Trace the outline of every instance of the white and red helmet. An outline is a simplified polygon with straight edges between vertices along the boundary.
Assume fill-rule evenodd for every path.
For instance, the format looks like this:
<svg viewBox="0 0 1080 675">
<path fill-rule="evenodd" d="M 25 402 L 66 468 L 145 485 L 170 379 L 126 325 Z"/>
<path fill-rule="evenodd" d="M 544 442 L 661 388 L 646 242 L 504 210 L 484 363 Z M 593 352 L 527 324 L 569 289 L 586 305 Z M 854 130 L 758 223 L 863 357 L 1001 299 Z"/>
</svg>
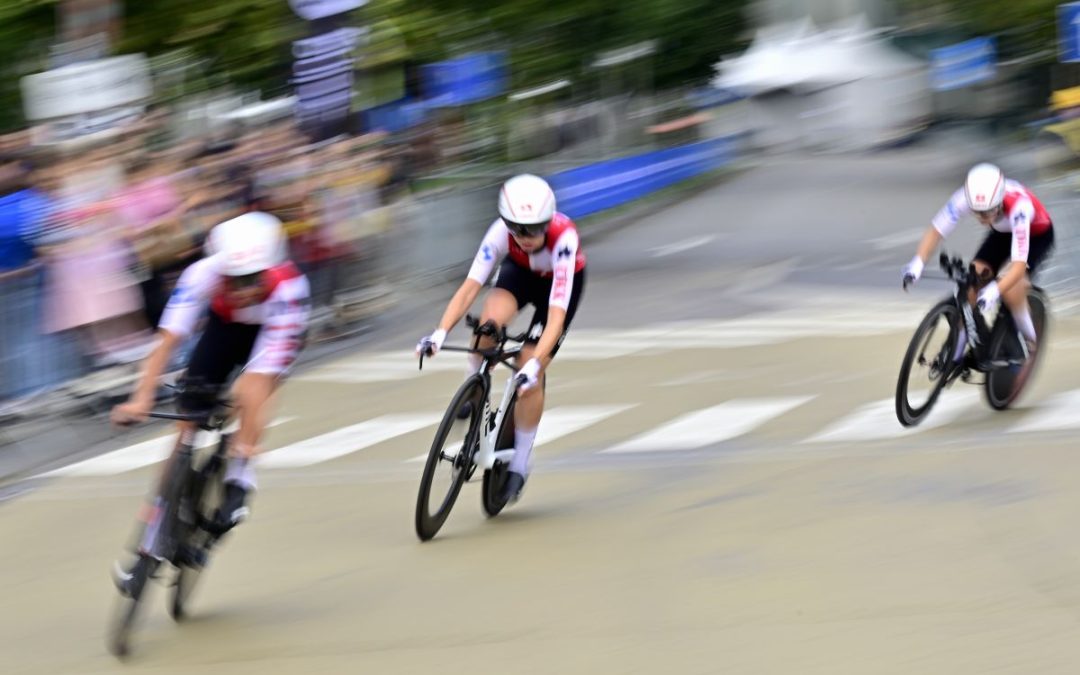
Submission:
<svg viewBox="0 0 1080 675">
<path fill-rule="evenodd" d="M 521 174 L 506 181 L 500 191 L 498 203 L 499 214 L 507 227 L 517 234 L 532 236 L 544 233 L 555 215 L 556 201 L 554 192 L 545 180 L 532 174 Z"/>
<path fill-rule="evenodd" d="M 970 169 L 965 184 L 965 195 L 969 208 L 976 213 L 993 211 L 1002 204 L 1005 193 L 1005 178 L 1000 168 L 992 164 L 986 163 L 980 163 Z"/>
<path fill-rule="evenodd" d="M 271 269 L 287 259 L 287 243 L 281 221 L 272 215 L 261 212 L 248 212 L 216 226 L 209 234 L 206 244 L 207 255 L 219 257 L 221 273 L 227 276 L 244 276 Z"/>
</svg>

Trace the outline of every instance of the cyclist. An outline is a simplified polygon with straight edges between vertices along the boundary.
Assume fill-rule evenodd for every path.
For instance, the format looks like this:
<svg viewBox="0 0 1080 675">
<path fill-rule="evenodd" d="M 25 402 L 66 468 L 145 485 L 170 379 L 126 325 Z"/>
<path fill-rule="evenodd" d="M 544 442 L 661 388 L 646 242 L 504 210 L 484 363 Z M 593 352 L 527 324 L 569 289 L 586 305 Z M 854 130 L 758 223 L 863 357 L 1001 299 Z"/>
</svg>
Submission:
<svg viewBox="0 0 1080 675">
<path fill-rule="evenodd" d="M 508 501 L 517 501 L 531 469 L 530 457 L 544 406 L 545 373 L 563 341 L 577 308 L 584 288 L 586 260 L 575 225 L 569 217 L 557 211 L 555 194 L 546 181 L 536 175 L 522 174 L 506 180 L 500 191 L 498 201 L 499 217 L 487 230 L 467 276 L 448 304 L 435 330 L 417 343 L 416 353 L 433 356 L 441 347 L 446 336 L 466 313 L 493 272 L 499 267 L 494 285 L 485 300 L 481 322 L 493 321 L 500 328 L 507 326 L 527 303 L 535 308 L 524 345 L 516 363 L 523 380 L 514 413 L 515 433 L 514 451 L 502 497 Z M 466 377 L 479 370 L 481 357 L 470 353 Z M 493 341 L 485 338 L 480 347 L 492 346 Z M 458 417 L 467 418 L 472 411 L 463 410 Z"/>
<path fill-rule="evenodd" d="M 159 343 L 147 358 L 131 399 L 111 410 L 113 423 L 123 425 L 145 420 L 155 401 L 157 383 L 176 348 L 195 331 L 197 324 L 205 317 L 205 326 L 180 381 L 218 392 L 233 378 L 232 393 L 240 428 L 231 437 L 222 504 L 216 515 L 217 525 L 228 531 L 248 515 L 247 498 L 257 485 L 252 458 L 260 452 L 258 445 L 267 425 L 273 396 L 304 345 L 310 308 L 308 280 L 287 257 L 287 241 L 280 221 L 275 216 L 251 209 L 256 200 L 247 199 L 249 211 L 216 226 L 207 236 L 206 256 L 189 266 L 181 275 L 159 323 Z M 139 550 L 139 564 L 157 556 L 154 545 L 163 512 L 160 495 L 141 517 L 147 526 Z M 188 412 L 206 408 L 206 392 L 201 395 L 181 396 L 177 406 Z M 193 422 L 179 424 L 181 438 L 195 434 Z M 125 592 L 124 582 L 134 576 L 117 569 L 117 585 Z"/>
<path fill-rule="evenodd" d="M 1025 367 L 1015 381 L 1020 387 L 1033 363 L 1034 350 L 1038 348 L 1037 337 L 1027 300 L 1031 279 L 1054 246 L 1054 231 L 1051 218 L 1044 206 L 1030 190 L 1019 182 L 1006 178 L 998 166 L 981 162 L 970 169 L 963 187 L 957 190 L 936 215 L 918 247 L 916 255 L 903 270 L 903 286 L 904 290 L 920 278 L 926 261 L 942 240 L 950 234 L 963 216 L 970 213 L 989 231 L 977 252 L 973 261 L 979 281 L 979 290 L 972 289 L 969 301 L 983 311 L 992 312 L 1000 300 L 1004 300 L 1027 344 L 1029 355 Z M 962 358 L 966 341 L 966 330 L 962 327 L 955 360 Z M 999 275 L 1007 261 L 1011 263 L 1003 274 Z"/>
</svg>

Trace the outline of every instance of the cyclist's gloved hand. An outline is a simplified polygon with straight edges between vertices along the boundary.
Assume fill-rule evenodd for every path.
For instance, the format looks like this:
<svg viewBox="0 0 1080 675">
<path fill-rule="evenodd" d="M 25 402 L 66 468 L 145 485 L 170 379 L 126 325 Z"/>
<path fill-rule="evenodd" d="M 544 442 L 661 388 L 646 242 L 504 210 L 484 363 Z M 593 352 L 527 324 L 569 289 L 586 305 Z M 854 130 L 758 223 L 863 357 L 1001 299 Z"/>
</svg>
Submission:
<svg viewBox="0 0 1080 675">
<path fill-rule="evenodd" d="M 423 338 L 419 341 L 416 347 L 416 355 L 423 354 L 430 357 L 435 355 L 441 348 L 447 334 L 442 328 L 436 330 L 430 335 Z"/>
<path fill-rule="evenodd" d="M 516 377 L 518 385 L 522 392 L 527 391 L 537 384 L 541 368 L 541 364 L 537 358 L 530 358 L 519 371 Z"/>
<path fill-rule="evenodd" d="M 977 305 L 980 310 L 989 312 L 995 309 L 1000 299 L 1000 290 L 996 281 L 989 284 L 980 291 L 977 297 Z"/>
<path fill-rule="evenodd" d="M 132 397 L 132 399 L 122 404 L 117 405 L 111 410 L 110 417 L 112 424 L 119 426 L 125 426 L 142 422 L 146 420 L 153 404 Z"/>
<path fill-rule="evenodd" d="M 916 255 L 903 269 L 902 287 L 906 291 L 908 287 L 918 281 L 924 269 L 924 264 L 921 258 Z"/>
</svg>

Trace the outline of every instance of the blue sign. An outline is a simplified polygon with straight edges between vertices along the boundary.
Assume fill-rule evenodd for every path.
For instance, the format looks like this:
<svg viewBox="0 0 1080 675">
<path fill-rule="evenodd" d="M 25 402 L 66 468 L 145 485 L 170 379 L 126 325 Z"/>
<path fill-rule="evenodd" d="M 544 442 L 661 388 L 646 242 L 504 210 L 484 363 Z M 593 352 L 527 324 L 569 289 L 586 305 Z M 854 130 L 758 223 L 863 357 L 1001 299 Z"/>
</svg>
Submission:
<svg viewBox="0 0 1080 675">
<path fill-rule="evenodd" d="M 508 77 L 505 52 L 480 52 L 463 56 L 455 59 L 428 64 L 421 67 L 422 88 L 424 97 L 430 105 L 437 107 L 449 107 L 468 104 L 494 97 L 505 90 Z"/>
<path fill-rule="evenodd" d="M 397 133 L 414 127 L 426 121 L 428 112 L 425 102 L 403 97 L 403 98 L 361 111 L 365 131 L 383 131 L 391 133 Z"/>
<path fill-rule="evenodd" d="M 1058 30 L 1059 58 L 1061 62 L 1080 62 L 1080 1 L 1071 3 L 1058 5 Z"/>
<path fill-rule="evenodd" d="M 731 135 L 632 156 L 614 159 L 567 170 L 545 177 L 556 193 L 559 210 L 573 218 L 580 218 L 633 201 L 664 188 L 730 164 L 738 155 L 740 136 Z"/>
<path fill-rule="evenodd" d="M 996 50 L 993 38 L 978 38 L 930 51 L 931 65 L 931 79 L 933 88 L 938 91 L 946 91 L 956 89 L 991 80 L 996 76 Z"/>
</svg>

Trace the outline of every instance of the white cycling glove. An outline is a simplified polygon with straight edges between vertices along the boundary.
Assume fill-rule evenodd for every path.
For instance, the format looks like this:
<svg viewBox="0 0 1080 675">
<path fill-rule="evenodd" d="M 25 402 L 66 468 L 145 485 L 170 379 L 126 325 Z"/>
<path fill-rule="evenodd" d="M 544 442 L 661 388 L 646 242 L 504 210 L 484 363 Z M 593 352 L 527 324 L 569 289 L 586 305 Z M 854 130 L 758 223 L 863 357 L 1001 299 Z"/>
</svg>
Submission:
<svg viewBox="0 0 1080 675">
<path fill-rule="evenodd" d="M 919 280 L 924 269 L 924 262 L 917 254 L 903 269 L 902 287 L 906 290 L 908 286 L 913 284 Z"/>
<path fill-rule="evenodd" d="M 995 280 L 983 288 L 979 293 L 977 297 L 977 305 L 979 309 L 985 312 L 993 312 L 997 305 L 1000 299 L 1000 290 L 997 282 Z"/>
<path fill-rule="evenodd" d="M 519 383 L 519 386 L 522 392 L 527 391 L 536 385 L 538 381 L 541 368 L 541 364 L 537 358 L 531 358 L 525 363 L 516 376 Z"/>
<path fill-rule="evenodd" d="M 448 332 L 440 328 L 436 330 L 430 335 L 423 338 L 419 341 L 416 347 L 416 355 L 423 354 L 430 357 L 435 355 L 441 348 Z"/>
</svg>

